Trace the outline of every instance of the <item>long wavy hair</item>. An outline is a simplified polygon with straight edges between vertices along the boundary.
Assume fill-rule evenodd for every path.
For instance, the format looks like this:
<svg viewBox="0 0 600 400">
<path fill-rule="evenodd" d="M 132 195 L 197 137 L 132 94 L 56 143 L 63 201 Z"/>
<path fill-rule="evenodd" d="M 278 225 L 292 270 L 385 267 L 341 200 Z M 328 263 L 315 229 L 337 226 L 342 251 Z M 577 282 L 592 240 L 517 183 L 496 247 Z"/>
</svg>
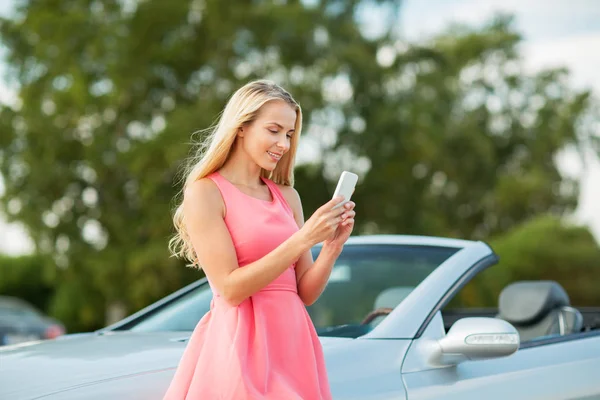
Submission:
<svg viewBox="0 0 600 400">
<path fill-rule="evenodd" d="M 180 195 L 181 199 L 174 212 L 173 221 L 176 232 L 169 242 L 169 249 L 172 255 L 190 261 L 190 266 L 200 268 L 198 261 L 185 225 L 185 217 L 183 209 L 183 193 L 190 184 L 207 176 L 220 169 L 228 159 L 240 128 L 255 121 L 263 105 L 269 101 L 282 100 L 291 106 L 296 112 L 295 132 L 292 136 L 289 151 L 284 154 L 272 172 L 262 169 L 261 176 L 270 179 L 278 184 L 292 186 L 294 182 L 293 168 L 302 124 L 302 112 L 299 105 L 288 92 L 278 85 L 268 80 L 256 80 L 248 83 L 236 91 L 229 100 L 215 125 L 208 129 L 208 133 L 198 145 L 198 149 L 188 161 L 184 173 L 185 180 Z"/>
</svg>

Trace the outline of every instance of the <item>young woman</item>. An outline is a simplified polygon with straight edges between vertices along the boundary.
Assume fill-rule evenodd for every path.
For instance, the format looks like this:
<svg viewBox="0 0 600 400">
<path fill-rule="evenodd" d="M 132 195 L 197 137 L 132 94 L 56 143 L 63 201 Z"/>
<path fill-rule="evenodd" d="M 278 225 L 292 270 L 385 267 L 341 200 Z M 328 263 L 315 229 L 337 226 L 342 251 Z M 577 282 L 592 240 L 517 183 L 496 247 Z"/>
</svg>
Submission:
<svg viewBox="0 0 600 400">
<path fill-rule="evenodd" d="M 253 81 L 236 91 L 226 106 L 218 123 L 189 171 L 183 189 L 183 200 L 173 216 L 177 234 L 169 244 L 173 253 L 186 258 L 195 266 L 203 268 L 214 294 L 210 310 L 198 324 L 192 334 L 164 400 L 254 400 L 258 399 L 297 400 L 332 399 L 321 346 L 305 306 L 314 303 L 323 291 L 335 261 L 354 226 L 354 202 L 335 208 L 344 198 L 333 199 L 321 207 L 305 222 L 299 196 L 293 187 L 293 166 L 302 124 L 301 108 L 284 89 L 269 81 Z M 322 241 L 324 247 L 314 262 L 309 249 Z"/>
</svg>

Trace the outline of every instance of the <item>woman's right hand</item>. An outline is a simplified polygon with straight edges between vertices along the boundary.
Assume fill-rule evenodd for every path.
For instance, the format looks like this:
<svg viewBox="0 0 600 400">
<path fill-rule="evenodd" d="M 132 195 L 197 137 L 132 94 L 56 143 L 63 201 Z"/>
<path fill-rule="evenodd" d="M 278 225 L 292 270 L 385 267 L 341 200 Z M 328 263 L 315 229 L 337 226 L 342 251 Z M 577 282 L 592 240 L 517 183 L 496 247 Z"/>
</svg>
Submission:
<svg viewBox="0 0 600 400">
<path fill-rule="evenodd" d="M 343 213 L 348 210 L 343 206 L 333 208 L 344 200 L 344 196 L 337 196 L 316 210 L 313 214 L 304 224 L 300 230 L 304 237 L 311 245 L 315 245 L 331 237 L 336 231 L 338 226 L 343 220 Z"/>
</svg>

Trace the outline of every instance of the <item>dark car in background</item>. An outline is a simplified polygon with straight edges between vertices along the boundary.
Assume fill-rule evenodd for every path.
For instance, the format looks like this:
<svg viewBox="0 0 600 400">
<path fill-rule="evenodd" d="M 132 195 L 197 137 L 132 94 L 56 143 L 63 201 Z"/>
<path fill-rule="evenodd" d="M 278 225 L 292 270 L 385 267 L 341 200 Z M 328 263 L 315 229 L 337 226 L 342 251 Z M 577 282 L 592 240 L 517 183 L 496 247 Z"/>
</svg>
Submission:
<svg viewBox="0 0 600 400">
<path fill-rule="evenodd" d="M 45 315 L 33 306 L 27 302 L 18 298 L 9 296 L 0 296 L 0 346 L 47 339 L 53 339 L 66 333 L 63 323 Z"/>
</svg>

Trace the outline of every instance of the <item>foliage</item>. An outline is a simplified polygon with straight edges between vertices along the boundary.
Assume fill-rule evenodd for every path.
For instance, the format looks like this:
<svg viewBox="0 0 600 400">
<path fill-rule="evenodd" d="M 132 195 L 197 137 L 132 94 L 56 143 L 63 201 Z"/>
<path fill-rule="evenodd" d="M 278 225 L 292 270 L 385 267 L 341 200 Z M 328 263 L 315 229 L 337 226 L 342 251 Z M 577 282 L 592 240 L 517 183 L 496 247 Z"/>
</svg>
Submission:
<svg viewBox="0 0 600 400">
<path fill-rule="evenodd" d="M 584 147 L 591 139 L 582 123 L 592 101 L 590 94 L 569 88 L 567 71 L 553 70 L 532 74 L 524 72 L 516 49 L 520 39 L 508 18 L 500 17 L 479 30 L 456 28 L 426 43 L 407 43 L 395 35 L 391 24 L 376 37 L 364 36 L 358 16 L 360 8 L 372 2 L 325 0 L 315 2 L 287 1 L 224 2 L 219 0 L 74 1 L 28 1 L 21 1 L 16 18 L 0 21 L 0 35 L 7 49 L 10 77 L 19 84 L 19 104 L 0 109 L 0 170 L 7 186 L 2 202 L 8 218 L 25 224 L 41 257 L 51 257 L 61 272 L 51 309 L 78 330 L 102 326 L 108 307 L 133 311 L 202 275 L 168 255 L 166 243 L 173 232 L 170 215 L 179 186 L 178 172 L 189 151 L 191 133 L 210 126 L 233 90 L 251 79 L 268 77 L 288 88 L 301 104 L 305 113 L 305 131 L 299 158 L 312 161 L 297 168 L 297 188 L 303 199 L 306 216 L 329 198 L 340 171 L 351 168 L 363 177 L 356 191 L 357 233 L 395 232 L 481 238 L 502 232 L 540 213 L 564 214 L 575 209 L 578 183 L 560 175 L 553 159 L 566 146 Z M 376 1 L 394 17 L 401 1 Z"/>
<path fill-rule="evenodd" d="M 511 282 L 526 280 L 553 280 L 559 283 L 569 295 L 572 305 L 579 307 L 585 306 L 596 307 L 600 306 L 600 292 L 596 286 L 600 279 L 600 247 L 587 227 L 568 224 L 550 215 L 543 215 L 529 221 L 490 241 L 491 246 L 500 258 L 500 263 L 481 273 L 461 291 L 458 298 L 448 307 L 496 307 L 501 290 Z"/>
<path fill-rule="evenodd" d="M 51 298 L 53 294 L 53 280 L 54 268 L 38 256 L 33 255 L 31 256 L 10 257 L 4 256 L 0 256 L 0 295 L 18 297 L 26 300 L 41 310 L 47 311 L 50 305 Z"/>
</svg>

